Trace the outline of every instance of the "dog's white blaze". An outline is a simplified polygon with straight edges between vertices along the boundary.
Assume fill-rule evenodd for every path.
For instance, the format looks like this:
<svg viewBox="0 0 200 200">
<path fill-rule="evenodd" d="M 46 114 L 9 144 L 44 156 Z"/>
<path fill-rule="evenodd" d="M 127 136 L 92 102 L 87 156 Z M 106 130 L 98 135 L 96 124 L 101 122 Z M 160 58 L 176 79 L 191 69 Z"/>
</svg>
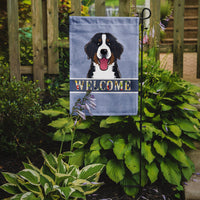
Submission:
<svg viewBox="0 0 200 200">
<path fill-rule="evenodd" d="M 102 34 L 102 43 L 99 47 L 97 51 L 97 57 L 100 59 L 102 59 L 101 49 L 102 51 L 102 49 L 106 49 L 107 51 L 106 59 L 110 59 L 111 55 L 111 52 L 110 48 L 106 43 L 106 34 Z"/>
<path fill-rule="evenodd" d="M 115 78 L 114 73 L 112 70 L 114 65 L 114 63 L 113 63 L 110 65 L 109 65 L 107 70 L 106 71 L 102 71 L 99 66 L 99 65 L 94 62 L 93 63 L 94 67 L 95 65 L 95 71 L 93 73 L 93 77 L 91 78 L 98 79 L 113 79 Z"/>
</svg>

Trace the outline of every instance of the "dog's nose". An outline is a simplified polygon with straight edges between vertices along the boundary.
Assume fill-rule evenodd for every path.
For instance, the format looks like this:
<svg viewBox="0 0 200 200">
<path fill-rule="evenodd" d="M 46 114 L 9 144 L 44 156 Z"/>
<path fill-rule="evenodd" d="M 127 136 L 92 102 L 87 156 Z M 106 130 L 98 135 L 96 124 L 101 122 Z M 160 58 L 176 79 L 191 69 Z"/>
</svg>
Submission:
<svg viewBox="0 0 200 200">
<path fill-rule="evenodd" d="M 107 49 L 102 49 L 101 52 L 102 55 L 106 55 L 107 53 Z"/>
</svg>

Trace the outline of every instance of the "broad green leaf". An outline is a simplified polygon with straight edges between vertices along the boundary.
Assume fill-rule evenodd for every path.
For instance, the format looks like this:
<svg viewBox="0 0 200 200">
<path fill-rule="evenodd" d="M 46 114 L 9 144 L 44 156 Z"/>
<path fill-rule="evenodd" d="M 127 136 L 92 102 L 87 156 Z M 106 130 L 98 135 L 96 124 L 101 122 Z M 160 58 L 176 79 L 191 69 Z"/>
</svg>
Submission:
<svg viewBox="0 0 200 200">
<path fill-rule="evenodd" d="M 132 151 L 128 151 L 125 155 L 125 162 L 126 166 L 132 173 L 133 174 L 138 173 L 140 170 L 140 157 L 139 153 L 136 152 L 132 153 L 130 152 Z"/>
<path fill-rule="evenodd" d="M 98 137 L 94 139 L 93 142 L 90 147 L 90 151 L 95 151 L 93 150 L 97 151 L 101 150 L 100 139 L 100 137 Z"/>
<path fill-rule="evenodd" d="M 181 162 L 184 167 L 188 167 L 191 165 L 188 163 L 188 159 L 183 149 L 176 147 L 173 147 L 169 148 L 168 152 L 169 150 L 169 152 L 172 156 L 173 157 L 178 161 Z"/>
<path fill-rule="evenodd" d="M 139 188 L 138 187 L 134 187 L 138 185 L 134 179 L 132 177 L 126 176 L 120 183 L 120 185 L 122 185 L 124 190 L 126 194 L 133 197 L 134 198 L 135 198 L 139 191 Z"/>
<path fill-rule="evenodd" d="M 104 167 L 104 165 L 102 164 L 90 164 L 92 165 L 88 165 L 81 169 L 79 176 L 80 179 L 84 179 L 89 180 L 90 178 L 94 178 L 95 176 L 95 181 L 97 182 L 100 175 Z"/>
<path fill-rule="evenodd" d="M 84 149 L 78 149 L 73 152 L 74 154 L 74 156 L 70 156 L 69 159 L 69 164 L 78 166 L 79 167 L 83 165 L 83 162 L 85 153 Z"/>
<path fill-rule="evenodd" d="M 124 179 L 125 171 L 125 169 L 122 161 L 116 160 L 112 159 L 114 160 L 109 160 L 106 166 L 106 172 L 109 178 L 115 182 L 115 183 L 119 183 L 120 181 Z"/>
<path fill-rule="evenodd" d="M 178 83 L 177 82 L 173 82 L 173 84 L 170 84 L 170 86 L 167 91 L 169 93 L 175 93 L 173 92 L 177 93 L 178 90 L 180 92 L 185 90 L 185 88 Z"/>
<path fill-rule="evenodd" d="M 100 143 L 103 148 L 103 149 L 107 150 L 112 148 L 113 147 L 113 143 L 112 138 L 110 134 L 106 134 L 102 135 L 100 139 Z"/>
<path fill-rule="evenodd" d="M 176 119 L 177 124 L 183 131 L 190 132 L 199 132 L 199 129 L 192 123 L 191 122 L 191 121 L 184 119 L 183 119 L 179 118 L 181 119 Z"/>
<path fill-rule="evenodd" d="M 19 188 L 14 184 L 10 183 L 6 183 L 6 184 L 0 186 L 0 188 L 7 192 L 7 193 L 12 194 L 19 194 L 20 192 Z"/>
<path fill-rule="evenodd" d="M 51 109 L 47 110 L 44 110 L 40 112 L 46 115 L 52 116 L 53 117 L 61 115 L 66 115 L 66 113 L 62 111 Z"/>
<path fill-rule="evenodd" d="M 148 143 L 143 142 L 142 145 L 142 154 L 148 162 L 150 164 L 155 158 L 155 157 L 152 152 L 151 147 L 151 145 L 146 144 Z"/>
<path fill-rule="evenodd" d="M 144 112 L 147 118 L 148 117 L 153 118 L 155 114 L 156 113 L 153 113 L 149 112 L 147 108 L 145 106 L 144 111 Z"/>
<path fill-rule="evenodd" d="M 47 155 L 45 151 L 41 150 L 43 157 L 48 167 L 55 173 L 56 171 L 57 166 L 58 162 L 57 164 L 57 159 L 51 152 L 48 156 L 48 153 Z"/>
<path fill-rule="evenodd" d="M 65 199 L 69 199 L 69 198 L 71 195 L 75 190 L 73 188 L 67 187 L 55 187 L 54 189 L 58 191 L 59 193 L 65 197 Z"/>
<path fill-rule="evenodd" d="M 58 158 L 57 159 L 58 164 L 57 167 L 57 172 L 60 173 L 66 173 L 66 171 L 67 169 L 65 164 L 63 160 L 62 161 L 63 155 L 64 154 L 59 154 Z"/>
<path fill-rule="evenodd" d="M 65 100 L 64 98 L 59 98 L 58 101 L 60 105 L 64 108 L 68 109 L 69 111 L 69 107 L 70 103 L 69 105 L 69 100 Z"/>
<path fill-rule="evenodd" d="M 112 124 L 117 123 L 123 121 L 123 117 L 119 116 L 111 116 L 107 118 L 106 121 L 107 124 Z"/>
<path fill-rule="evenodd" d="M 165 138 L 166 138 L 171 142 L 175 144 L 180 147 L 182 146 L 182 140 L 179 138 L 174 137 L 166 135 Z"/>
<path fill-rule="evenodd" d="M 27 188 L 28 191 L 32 192 L 32 193 L 37 195 L 42 194 L 42 190 L 41 190 L 40 186 L 33 185 L 27 182 L 24 184 L 22 185 Z"/>
<path fill-rule="evenodd" d="M 22 194 L 17 194 L 10 198 L 10 200 L 21 200 L 22 195 L 23 197 L 23 192 Z"/>
<path fill-rule="evenodd" d="M 100 128 L 109 128 L 109 126 L 106 122 L 106 119 L 102 119 L 104 120 L 101 120 L 100 124 Z"/>
<path fill-rule="evenodd" d="M 183 110 L 196 111 L 197 111 L 197 108 L 191 105 L 186 103 L 181 103 L 183 104 L 176 106 Z"/>
<path fill-rule="evenodd" d="M 60 118 L 58 119 L 53 121 L 48 125 L 54 127 L 55 128 L 59 128 L 57 129 L 67 127 L 68 128 L 72 128 L 74 125 L 74 123 L 72 119 L 70 118 Z"/>
<path fill-rule="evenodd" d="M 6 172 L 2 172 L 3 175 L 7 182 L 14 184 L 15 184 L 17 185 L 18 181 L 17 183 L 17 177 L 19 177 L 15 174 Z"/>
<path fill-rule="evenodd" d="M 91 126 L 92 122 L 93 121 L 86 120 L 82 121 L 80 121 L 82 122 L 77 125 L 77 129 L 82 130 L 87 129 Z"/>
<path fill-rule="evenodd" d="M 64 133 L 61 129 L 60 129 L 56 131 L 53 136 L 53 140 L 56 141 L 65 141 L 66 142 L 71 141 L 71 134 Z M 67 132 L 69 132 L 68 130 Z"/>
<path fill-rule="evenodd" d="M 146 164 L 145 167 L 146 168 L 148 173 L 147 174 L 152 184 L 153 183 L 158 179 L 159 170 L 155 162 L 150 163 L 152 164 Z"/>
<path fill-rule="evenodd" d="M 178 127 L 180 126 L 174 125 L 169 125 L 168 127 L 169 129 L 175 136 L 180 137 L 182 133 L 182 130 Z"/>
<path fill-rule="evenodd" d="M 165 141 L 161 141 L 155 140 L 153 144 L 154 147 L 157 153 L 161 155 L 163 157 L 165 157 L 167 153 L 168 146 L 166 142 Z"/>
<path fill-rule="evenodd" d="M 193 142 L 193 140 L 185 136 L 181 137 L 183 144 L 184 144 L 190 148 L 195 150 L 196 148 Z"/>
<path fill-rule="evenodd" d="M 166 111 L 168 111 L 172 109 L 172 106 L 164 104 L 165 103 L 160 103 L 161 107 L 161 110 L 165 112 Z"/>
<path fill-rule="evenodd" d="M 87 154 L 85 160 L 86 160 L 86 164 L 87 162 L 88 164 L 96 162 L 99 157 L 101 156 L 100 151 L 98 151 L 94 150 L 94 151 L 89 152 L 89 154 Z"/>
<path fill-rule="evenodd" d="M 168 159 L 165 159 L 167 160 L 161 162 L 160 167 L 161 167 L 161 171 L 165 179 L 171 184 L 176 185 L 180 185 L 181 179 L 181 173 L 178 167 L 178 165 L 174 162 Z"/>
<path fill-rule="evenodd" d="M 40 177 L 38 173 L 36 171 L 29 169 L 25 169 L 21 171 L 17 174 L 20 176 L 24 179 L 28 181 L 29 182 L 34 185 L 38 185 L 40 181 Z"/>
<path fill-rule="evenodd" d="M 193 162 L 188 158 L 188 163 L 191 165 L 188 167 L 184 167 L 182 168 L 182 172 L 184 176 L 186 179 L 187 180 L 189 180 L 194 172 L 195 172 L 195 167 Z"/>
<path fill-rule="evenodd" d="M 34 194 L 31 192 L 26 192 L 28 193 L 24 193 L 21 198 L 20 200 L 40 200 L 40 198 L 36 198 Z"/>
<path fill-rule="evenodd" d="M 114 142 L 114 146 L 113 151 L 116 156 L 118 160 L 122 160 L 124 157 L 125 152 L 127 151 L 127 147 L 125 143 L 125 140 L 123 139 L 118 139 Z"/>
</svg>

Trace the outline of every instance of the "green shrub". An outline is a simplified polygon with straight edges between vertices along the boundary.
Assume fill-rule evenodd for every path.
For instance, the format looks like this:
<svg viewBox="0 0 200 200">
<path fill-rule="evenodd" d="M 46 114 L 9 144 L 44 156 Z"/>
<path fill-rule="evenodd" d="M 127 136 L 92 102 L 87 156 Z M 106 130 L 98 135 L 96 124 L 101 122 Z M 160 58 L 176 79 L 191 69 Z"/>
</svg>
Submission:
<svg viewBox="0 0 200 200">
<path fill-rule="evenodd" d="M 36 128 L 39 126 L 40 113 L 41 107 L 40 96 L 41 90 L 37 87 L 37 83 L 34 83 L 25 79 L 27 78 L 22 78 L 22 81 L 18 81 L 14 80 L 10 81 L 9 78 L 9 73 L 8 66 L 5 65 L 0 68 L 0 112 L 0 148 L 2 152 L 26 152 L 25 150 L 31 149 L 30 139 L 35 133 Z"/>
</svg>

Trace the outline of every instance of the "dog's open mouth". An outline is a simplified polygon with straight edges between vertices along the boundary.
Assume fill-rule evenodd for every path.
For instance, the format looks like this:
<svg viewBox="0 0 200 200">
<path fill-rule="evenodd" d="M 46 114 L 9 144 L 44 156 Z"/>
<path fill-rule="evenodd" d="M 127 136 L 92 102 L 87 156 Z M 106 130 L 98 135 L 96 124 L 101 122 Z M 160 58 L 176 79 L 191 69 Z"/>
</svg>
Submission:
<svg viewBox="0 0 200 200">
<path fill-rule="evenodd" d="M 108 66 L 110 62 L 110 59 L 102 58 L 103 59 L 99 59 L 99 62 L 100 68 L 103 72 L 104 71 L 108 69 Z"/>
</svg>

